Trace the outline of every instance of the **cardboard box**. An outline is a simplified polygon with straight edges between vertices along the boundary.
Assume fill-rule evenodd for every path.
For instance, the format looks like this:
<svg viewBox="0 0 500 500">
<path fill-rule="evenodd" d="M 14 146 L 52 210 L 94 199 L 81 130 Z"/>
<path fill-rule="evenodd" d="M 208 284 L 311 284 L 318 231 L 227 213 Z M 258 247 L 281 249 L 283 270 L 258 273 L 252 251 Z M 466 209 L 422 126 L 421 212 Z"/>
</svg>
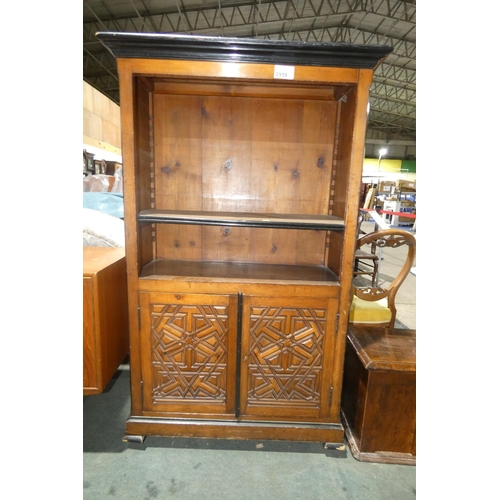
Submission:
<svg viewBox="0 0 500 500">
<path fill-rule="evenodd" d="M 397 180 L 398 190 L 401 191 L 416 191 L 416 181 L 400 180 L 398 182 Z"/>
<path fill-rule="evenodd" d="M 416 218 L 414 218 L 399 216 L 399 218 L 398 222 L 401 223 L 409 223 L 413 224 L 416 220 Z"/>
<path fill-rule="evenodd" d="M 415 204 L 414 203 L 406 202 L 401 202 L 401 211 L 416 214 Z M 413 217 L 408 217 L 400 216 L 399 218 L 399 222 L 402 223 L 414 223 L 417 219 Z M 412 207 L 412 210 L 408 210 L 408 207 Z"/>
<path fill-rule="evenodd" d="M 395 182 L 391 181 L 380 181 L 378 185 L 378 193 L 381 194 L 390 195 L 396 187 L 396 186 Z"/>
</svg>

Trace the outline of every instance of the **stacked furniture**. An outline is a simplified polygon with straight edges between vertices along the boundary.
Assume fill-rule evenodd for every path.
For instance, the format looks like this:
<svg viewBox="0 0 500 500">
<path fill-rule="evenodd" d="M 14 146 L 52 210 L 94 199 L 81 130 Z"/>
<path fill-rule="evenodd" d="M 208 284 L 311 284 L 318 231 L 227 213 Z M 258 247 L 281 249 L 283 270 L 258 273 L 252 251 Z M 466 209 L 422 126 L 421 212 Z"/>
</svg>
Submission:
<svg viewBox="0 0 500 500">
<path fill-rule="evenodd" d="M 127 268 L 130 327 L 131 411 L 124 440 L 141 441 L 148 435 L 322 441 L 329 447 L 343 445 L 344 431 L 339 415 L 344 355 L 350 301 L 369 90 L 374 69 L 391 51 L 391 47 L 329 43 L 313 43 L 176 35 L 98 32 L 97 37 L 116 57 L 120 81 Z"/>
</svg>

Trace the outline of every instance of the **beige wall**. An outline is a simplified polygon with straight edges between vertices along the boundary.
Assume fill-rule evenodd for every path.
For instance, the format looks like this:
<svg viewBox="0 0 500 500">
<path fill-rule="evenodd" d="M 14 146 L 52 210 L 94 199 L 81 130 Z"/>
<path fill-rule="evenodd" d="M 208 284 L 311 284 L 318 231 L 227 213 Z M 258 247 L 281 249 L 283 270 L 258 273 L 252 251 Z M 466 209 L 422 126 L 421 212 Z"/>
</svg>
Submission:
<svg viewBox="0 0 500 500">
<path fill-rule="evenodd" d="M 113 102 L 103 94 L 85 82 L 83 82 L 83 143 L 96 148 L 116 154 L 121 155 L 120 107 Z"/>
</svg>

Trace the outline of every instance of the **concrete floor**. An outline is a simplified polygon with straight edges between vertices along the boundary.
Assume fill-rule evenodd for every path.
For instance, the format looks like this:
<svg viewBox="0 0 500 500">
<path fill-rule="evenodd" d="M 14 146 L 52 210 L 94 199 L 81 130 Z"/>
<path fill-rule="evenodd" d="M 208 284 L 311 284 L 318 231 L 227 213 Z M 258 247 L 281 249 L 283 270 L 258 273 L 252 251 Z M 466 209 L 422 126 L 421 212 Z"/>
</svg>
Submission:
<svg viewBox="0 0 500 500">
<path fill-rule="evenodd" d="M 305 443 L 158 438 L 148 437 L 142 445 L 121 442 L 130 408 L 129 383 L 129 365 L 124 362 L 103 394 L 83 397 L 83 499 L 94 500 L 115 498 L 122 500 L 192 500 L 200 498 L 207 500 L 345 500 L 404 500 L 416 498 L 416 466 L 360 462 L 354 459 L 348 447 L 343 451 L 324 450 L 322 443 Z M 398 297 L 398 327 L 416 328 L 416 276 L 410 274 L 400 290 Z M 380 285 L 394 273 L 401 260 L 401 252 L 384 251 L 380 275 Z M 364 222 L 367 231 L 371 231 L 370 222 Z"/>
<path fill-rule="evenodd" d="M 325 450 L 321 443 L 305 443 L 214 440 L 148 437 L 143 444 L 128 444 L 121 441 L 129 411 L 129 373 L 127 365 L 122 365 L 105 393 L 83 398 L 83 499 L 95 500 L 115 498 L 122 500 L 170 499 L 187 500 L 201 499 L 212 500 L 329 500 L 333 499 L 372 500 L 404 500 L 416 498 L 416 466 L 378 464 L 355 461 L 348 449 L 343 452 Z"/>
</svg>

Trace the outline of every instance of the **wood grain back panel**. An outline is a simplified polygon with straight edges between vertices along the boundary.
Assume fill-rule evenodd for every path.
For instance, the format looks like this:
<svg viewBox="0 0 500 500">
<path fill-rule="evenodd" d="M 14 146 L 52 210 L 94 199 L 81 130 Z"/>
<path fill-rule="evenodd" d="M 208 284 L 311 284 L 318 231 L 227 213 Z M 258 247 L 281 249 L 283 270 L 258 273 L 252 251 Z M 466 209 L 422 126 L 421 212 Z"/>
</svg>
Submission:
<svg viewBox="0 0 500 500">
<path fill-rule="evenodd" d="M 311 92 L 310 99 L 305 90 L 295 90 L 288 96 L 276 99 L 276 89 L 270 89 L 268 98 L 263 97 L 265 86 L 256 86 L 254 97 L 248 84 L 242 86 L 241 96 L 236 96 L 239 86 L 207 85 L 163 84 L 157 86 L 160 92 L 154 96 L 155 129 L 154 133 L 156 209 L 163 209 L 279 213 L 328 214 L 333 158 L 336 103 L 330 90 Z M 324 263 L 325 231 L 300 232 L 279 230 L 218 227 L 197 228 L 184 225 L 157 224 L 157 258 L 179 258 L 183 260 L 223 260 L 261 263 L 320 264 Z M 164 93 L 173 88 L 175 93 Z"/>
<path fill-rule="evenodd" d="M 203 188 L 204 196 L 202 210 L 230 211 L 238 211 L 245 207 L 252 207 L 253 192 L 255 187 L 252 181 L 252 161 L 253 149 L 251 140 L 252 136 L 252 105 L 253 99 L 221 96 L 205 96 L 202 101 L 202 142 Z"/>
<path fill-rule="evenodd" d="M 154 102 L 155 123 L 154 128 L 154 143 L 155 165 L 154 173 L 156 201 L 156 208 L 187 210 L 202 210 L 202 164 L 201 160 L 202 144 L 201 112 L 202 104 L 201 98 L 197 96 L 167 95 L 155 95 Z"/>
</svg>

